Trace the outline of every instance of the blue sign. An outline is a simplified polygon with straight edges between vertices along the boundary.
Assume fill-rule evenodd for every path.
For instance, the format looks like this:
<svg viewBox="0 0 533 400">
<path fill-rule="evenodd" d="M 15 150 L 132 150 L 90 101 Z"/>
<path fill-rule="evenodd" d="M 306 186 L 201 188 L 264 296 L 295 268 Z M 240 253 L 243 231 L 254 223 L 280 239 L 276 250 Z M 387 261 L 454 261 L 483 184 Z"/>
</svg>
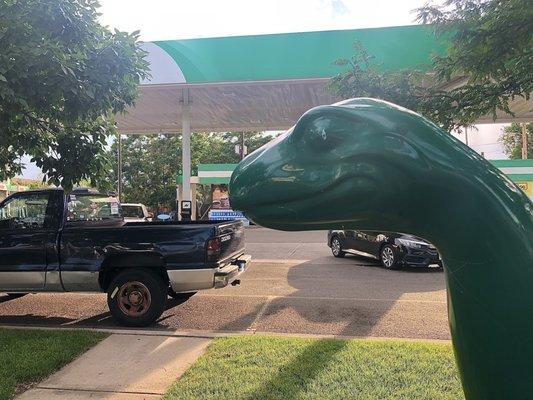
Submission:
<svg viewBox="0 0 533 400">
<path fill-rule="evenodd" d="M 217 221 L 234 220 L 242 220 L 245 225 L 249 225 L 249 222 L 245 216 L 240 211 L 236 211 L 229 209 L 214 209 L 210 210 L 208 216 L 209 220 Z"/>
</svg>

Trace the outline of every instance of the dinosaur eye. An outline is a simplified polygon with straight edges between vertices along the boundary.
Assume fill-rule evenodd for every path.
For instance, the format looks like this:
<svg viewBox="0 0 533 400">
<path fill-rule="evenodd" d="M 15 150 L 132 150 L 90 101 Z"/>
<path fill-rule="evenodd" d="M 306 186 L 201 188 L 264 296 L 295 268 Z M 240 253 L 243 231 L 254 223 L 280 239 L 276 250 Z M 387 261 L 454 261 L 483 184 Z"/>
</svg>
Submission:
<svg viewBox="0 0 533 400">
<path fill-rule="evenodd" d="M 304 145 L 308 145 L 314 148 L 318 151 L 330 150 L 342 146 L 346 139 L 353 136 L 355 122 L 334 116 L 322 116 L 309 123 L 306 133 L 302 139 Z"/>
</svg>

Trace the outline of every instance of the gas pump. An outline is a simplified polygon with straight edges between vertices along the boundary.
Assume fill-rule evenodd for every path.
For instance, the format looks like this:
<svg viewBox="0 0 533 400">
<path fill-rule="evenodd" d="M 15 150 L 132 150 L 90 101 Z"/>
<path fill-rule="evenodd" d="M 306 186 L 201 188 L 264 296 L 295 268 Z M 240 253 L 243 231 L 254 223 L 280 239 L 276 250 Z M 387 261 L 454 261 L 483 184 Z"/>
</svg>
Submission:
<svg viewBox="0 0 533 400">
<path fill-rule="evenodd" d="M 181 206 L 180 210 L 181 218 L 182 221 L 189 221 L 191 220 L 192 208 L 192 202 L 188 200 L 182 200 L 181 202 Z"/>
</svg>

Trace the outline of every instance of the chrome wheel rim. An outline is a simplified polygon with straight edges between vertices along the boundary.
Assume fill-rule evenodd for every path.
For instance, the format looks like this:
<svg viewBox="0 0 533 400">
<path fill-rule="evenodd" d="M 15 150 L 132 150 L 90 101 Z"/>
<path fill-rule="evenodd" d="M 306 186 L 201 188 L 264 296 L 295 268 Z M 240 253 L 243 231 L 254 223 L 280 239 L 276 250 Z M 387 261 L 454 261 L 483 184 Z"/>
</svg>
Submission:
<svg viewBox="0 0 533 400">
<path fill-rule="evenodd" d="M 151 303 L 151 296 L 149 290 L 143 283 L 136 281 L 128 282 L 122 285 L 119 290 L 117 296 L 118 308 L 126 315 L 133 317 L 139 317 L 145 314 L 149 310 Z"/>
<path fill-rule="evenodd" d="M 341 246 L 339 240 L 335 238 L 332 242 L 332 251 L 335 256 L 339 255 L 341 250 Z"/>
<path fill-rule="evenodd" d="M 385 247 L 382 251 L 382 261 L 385 266 L 389 268 L 393 266 L 394 262 L 394 254 L 391 248 L 389 247 Z"/>
</svg>

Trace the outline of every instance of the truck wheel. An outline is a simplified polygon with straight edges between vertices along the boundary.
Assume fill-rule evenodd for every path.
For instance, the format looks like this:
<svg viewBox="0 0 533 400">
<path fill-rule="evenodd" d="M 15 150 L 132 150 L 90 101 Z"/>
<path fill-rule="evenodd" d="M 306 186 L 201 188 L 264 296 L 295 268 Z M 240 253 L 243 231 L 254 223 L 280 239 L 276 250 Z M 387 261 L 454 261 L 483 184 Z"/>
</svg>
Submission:
<svg viewBox="0 0 533 400">
<path fill-rule="evenodd" d="M 185 301 L 187 300 L 195 294 L 198 292 L 193 292 L 179 293 L 175 292 L 171 287 L 169 287 L 168 292 L 168 296 L 176 300 L 181 300 Z"/>
<path fill-rule="evenodd" d="M 165 307 L 167 296 L 167 286 L 159 276 L 146 270 L 138 269 L 128 270 L 122 272 L 115 277 L 109 286 L 107 299 L 110 311 L 120 324 L 128 326 L 141 327 L 150 325 L 160 317 Z"/>
</svg>

